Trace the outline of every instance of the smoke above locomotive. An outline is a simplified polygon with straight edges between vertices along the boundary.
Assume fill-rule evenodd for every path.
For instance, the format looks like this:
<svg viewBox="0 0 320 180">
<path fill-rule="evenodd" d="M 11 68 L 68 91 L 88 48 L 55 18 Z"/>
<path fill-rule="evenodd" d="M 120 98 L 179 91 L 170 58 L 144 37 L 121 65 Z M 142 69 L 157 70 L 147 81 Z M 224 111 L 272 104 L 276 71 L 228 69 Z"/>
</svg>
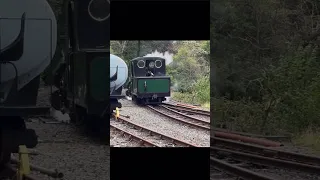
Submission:
<svg viewBox="0 0 320 180">
<path fill-rule="evenodd" d="M 112 54 L 110 54 L 110 94 L 113 95 L 121 95 L 122 93 L 122 89 L 128 77 L 128 67 L 124 60 L 117 56 Z"/>
</svg>

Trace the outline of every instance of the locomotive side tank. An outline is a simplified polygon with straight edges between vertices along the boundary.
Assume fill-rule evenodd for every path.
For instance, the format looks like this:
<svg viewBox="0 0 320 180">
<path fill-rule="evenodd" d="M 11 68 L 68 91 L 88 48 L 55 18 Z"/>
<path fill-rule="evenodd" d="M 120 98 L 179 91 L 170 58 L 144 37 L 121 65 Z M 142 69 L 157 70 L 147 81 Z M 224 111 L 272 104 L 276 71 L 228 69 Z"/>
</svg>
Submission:
<svg viewBox="0 0 320 180">
<path fill-rule="evenodd" d="M 125 84 L 128 77 L 128 67 L 124 60 L 117 56 L 112 54 L 110 54 L 110 107 L 110 113 L 117 107 L 121 107 L 121 104 L 117 101 L 120 99 L 124 97 L 124 95 L 122 95 L 122 91 L 124 84 Z"/>
</svg>

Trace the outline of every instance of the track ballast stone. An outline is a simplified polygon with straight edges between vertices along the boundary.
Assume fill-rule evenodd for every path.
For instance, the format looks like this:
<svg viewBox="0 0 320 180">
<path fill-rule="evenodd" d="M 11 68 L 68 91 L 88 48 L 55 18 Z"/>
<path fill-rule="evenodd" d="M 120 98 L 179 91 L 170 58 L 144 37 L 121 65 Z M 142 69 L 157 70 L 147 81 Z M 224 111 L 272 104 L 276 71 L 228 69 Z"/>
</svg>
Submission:
<svg viewBox="0 0 320 180">
<path fill-rule="evenodd" d="M 129 116 L 129 120 L 134 123 L 135 123 L 152 130 L 178 139 L 193 144 L 204 147 L 210 147 L 210 132 L 208 131 L 202 130 L 198 128 L 191 127 L 188 125 L 172 120 L 157 113 L 145 107 L 141 107 L 136 105 L 131 101 L 127 100 L 120 100 L 123 106 L 120 110 L 120 115 Z M 118 146 L 114 144 L 111 144 L 115 141 L 110 141 L 111 145 Z"/>
</svg>

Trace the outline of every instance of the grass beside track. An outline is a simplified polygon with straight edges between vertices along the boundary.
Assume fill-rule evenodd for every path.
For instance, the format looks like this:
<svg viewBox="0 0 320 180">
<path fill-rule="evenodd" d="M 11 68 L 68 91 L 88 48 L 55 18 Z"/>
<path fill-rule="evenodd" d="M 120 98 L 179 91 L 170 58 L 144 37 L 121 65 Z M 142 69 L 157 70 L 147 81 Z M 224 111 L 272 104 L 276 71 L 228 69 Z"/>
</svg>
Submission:
<svg viewBox="0 0 320 180">
<path fill-rule="evenodd" d="M 210 110 L 210 100 L 209 98 L 207 102 L 205 102 L 198 100 L 198 99 L 195 95 L 188 93 L 175 92 L 171 92 L 171 99 L 177 101 L 182 102 L 180 103 L 194 104 L 198 104 L 203 108 L 208 109 L 206 110 Z"/>
<path fill-rule="evenodd" d="M 320 129 L 311 129 L 311 128 L 307 130 L 306 131 L 301 133 L 302 134 L 297 135 L 293 138 L 293 142 L 295 145 L 309 148 L 313 151 L 311 152 L 317 154 L 315 155 L 320 155 Z"/>
</svg>

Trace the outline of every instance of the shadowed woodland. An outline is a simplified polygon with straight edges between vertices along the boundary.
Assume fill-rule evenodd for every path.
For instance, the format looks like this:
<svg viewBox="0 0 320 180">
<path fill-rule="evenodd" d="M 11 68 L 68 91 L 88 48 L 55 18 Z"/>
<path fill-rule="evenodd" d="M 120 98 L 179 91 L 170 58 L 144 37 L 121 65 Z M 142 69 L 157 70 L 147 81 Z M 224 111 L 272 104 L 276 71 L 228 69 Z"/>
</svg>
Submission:
<svg viewBox="0 0 320 180">
<path fill-rule="evenodd" d="M 305 136 L 313 137 L 316 142 L 320 144 L 319 134 L 317 135 L 320 124 L 320 0 L 226 0 L 224 1 L 211 1 L 211 59 L 212 63 L 211 70 L 212 87 L 211 92 L 212 97 L 214 126 L 223 127 L 234 130 L 263 134 L 282 134 L 291 133 L 300 137 Z"/>
</svg>

